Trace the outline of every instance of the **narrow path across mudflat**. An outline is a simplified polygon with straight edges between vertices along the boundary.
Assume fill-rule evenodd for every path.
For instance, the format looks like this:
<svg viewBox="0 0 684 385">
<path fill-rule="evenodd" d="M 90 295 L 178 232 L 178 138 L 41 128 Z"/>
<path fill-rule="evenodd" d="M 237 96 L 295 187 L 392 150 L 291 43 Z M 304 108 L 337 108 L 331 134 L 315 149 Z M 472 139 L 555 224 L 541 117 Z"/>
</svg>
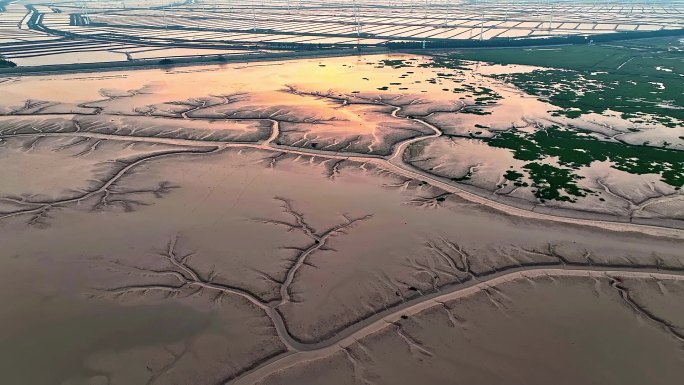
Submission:
<svg viewBox="0 0 684 385">
<path fill-rule="evenodd" d="M 414 316 L 434 306 L 441 306 L 445 302 L 466 297 L 484 289 L 520 278 L 535 278 L 547 276 L 560 277 L 564 276 L 602 278 L 627 278 L 671 280 L 684 281 L 684 271 L 664 271 L 653 268 L 578 266 L 565 267 L 561 266 L 553 267 L 538 265 L 512 268 L 491 274 L 484 279 L 476 279 L 463 283 L 444 287 L 439 291 L 421 296 L 379 313 L 349 327 L 331 339 L 315 343 L 307 344 L 298 343 L 294 346 L 297 350 L 288 352 L 272 358 L 262 363 L 254 369 L 246 372 L 237 378 L 226 382 L 235 385 L 252 385 L 270 374 L 300 363 L 328 356 L 355 343 L 356 341 L 373 334 L 399 321 L 404 317 Z"/>
<path fill-rule="evenodd" d="M 539 265 L 517 266 L 487 274 L 475 275 L 468 281 L 443 286 L 434 292 L 422 294 L 412 299 L 395 305 L 336 331 L 332 337 L 313 342 L 300 341 L 291 334 L 277 307 L 289 301 L 289 288 L 297 269 L 311 252 L 321 247 L 328 235 L 324 234 L 313 235 L 315 243 L 302 252 L 296 263 L 288 273 L 282 288 L 280 301 L 274 304 L 266 303 L 243 289 L 216 285 L 206 281 L 183 265 L 179 268 L 187 273 L 179 277 L 188 285 L 202 287 L 244 297 L 260 307 L 272 321 L 280 338 L 288 349 L 286 353 L 254 364 L 254 368 L 242 373 L 238 378 L 225 380 L 237 384 L 251 384 L 269 374 L 300 362 L 327 356 L 400 320 L 402 316 L 410 316 L 443 302 L 464 297 L 488 287 L 519 278 L 549 275 L 564 276 L 648 278 L 684 280 L 684 270 L 665 271 L 654 267 L 634 266 L 605 266 L 558 263 Z M 248 148 L 328 159 L 346 160 L 369 163 L 406 178 L 422 181 L 472 202 L 494 208 L 502 212 L 520 217 L 602 228 L 614 231 L 629 231 L 680 239 L 684 238 L 684 231 L 679 229 L 620 222 L 564 217 L 534 212 L 495 201 L 465 190 L 447 180 L 418 169 L 404 161 L 404 153 L 414 143 L 443 136 L 442 131 L 422 117 L 401 116 L 404 106 L 388 104 L 385 100 L 376 103 L 392 107 L 391 117 L 397 119 L 410 119 L 430 129 L 431 133 L 409 138 L 395 143 L 390 154 L 385 156 L 348 152 L 338 152 L 276 144 L 280 134 L 280 122 L 276 119 L 257 117 L 239 120 L 270 121 L 270 129 L 266 140 L 250 142 L 218 141 L 165 137 L 106 134 L 83 131 L 63 132 L 40 132 L 5 134 L 0 139 L 25 136 L 36 138 L 58 136 L 154 143 L 178 146 L 182 148 L 144 157 L 123 166 L 109 178 L 90 191 L 85 191 L 82 196 L 54 201 L 34 202 L 18 202 L 27 207 L 21 210 L 0 215 L 0 219 L 26 215 L 36 215 L 52 207 L 78 203 L 99 194 L 106 194 L 111 185 L 145 162 L 178 156 L 205 156 L 233 148 Z M 181 113 L 177 120 L 202 120 L 187 115 L 200 110 L 205 106 L 200 106 Z M 350 100 L 337 100 L 349 104 Z M 235 119 L 215 119 L 229 121 Z"/>
<path fill-rule="evenodd" d="M 0 139 L 22 136 L 41 137 L 57 136 L 70 137 L 87 137 L 97 139 L 147 142 L 183 146 L 203 146 L 225 148 L 252 148 L 306 156 L 316 156 L 322 158 L 366 162 L 393 172 L 403 177 L 424 182 L 474 203 L 485 205 L 514 216 L 525 218 L 547 220 L 571 224 L 599 227 L 615 231 L 636 231 L 650 235 L 672 237 L 684 239 L 684 230 L 675 228 L 595 218 L 589 213 L 582 213 L 581 217 L 548 214 L 535 211 L 536 204 L 530 209 L 515 206 L 505 202 L 497 201 L 458 186 L 447 179 L 432 174 L 408 164 L 404 159 L 404 154 L 410 145 L 442 136 L 443 132 L 437 127 L 427 121 L 425 117 L 406 117 L 399 115 L 405 106 L 395 105 L 380 101 L 376 103 L 394 108 L 389 115 L 393 118 L 405 120 L 409 119 L 423 125 L 433 131 L 431 134 L 408 138 L 395 143 L 390 154 L 386 156 L 348 152 L 329 151 L 318 149 L 290 146 L 276 143 L 280 133 L 280 121 L 270 118 L 232 118 L 210 119 L 214 121 L 267 121 L 271 123 L 271 129 L 266 140 L 255 142 L 219 141 L 195 139 L 180 139 L 165 137 L 143 136 L 95 133 L 85 131 L 65 132 L 42 132 L 0 135 Z M 206 119 L 188 117 L 187 113 L 178 120 L 204 120 Z M 42 116 L 53 116 L 50 114 L 38 114 Z M 344 103 L 349 104 L 349 100 L 345 98 Z M 192 111 L 197 111 L 198 107 L 193 107 Z M 317 97 L 326 97 L 324 94 Z"/>
</svg>

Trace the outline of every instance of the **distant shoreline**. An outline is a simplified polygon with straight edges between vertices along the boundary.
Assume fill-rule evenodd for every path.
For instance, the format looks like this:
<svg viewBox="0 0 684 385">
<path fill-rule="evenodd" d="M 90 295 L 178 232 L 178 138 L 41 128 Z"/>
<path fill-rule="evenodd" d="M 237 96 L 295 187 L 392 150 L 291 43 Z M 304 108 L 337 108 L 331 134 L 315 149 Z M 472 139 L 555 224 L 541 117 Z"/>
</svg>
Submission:
<svg viewBox="0 0 684 385">
<path fill-rule="evenodd" d="M 81 63 L 56 64 L 33 66 L 21 66 L 0 68 L 0 77 L 19 76 L 30 76 L 52 74 L 106 72 L 126 70 L 183 67 L 203 65 L 286 60 L 380 54 L 385 53 L 396 53 L 427 54 L 449 50 L 492 49 L 549 47 L 585 44 L 589 41 L 594 41 L 599 44 L 627 40 L 637 40 L 667 37 L 684 36 L 684 29 L 642 32 L 627 32 L 582 36 L 561 37 L 548 39 L 518 39 L 507 41 L 490 40 L 480 41 L 462 40 L 444 41 L 427 40 L 426 48 L 421 48 L 418 41 L 395 42 L 379 46 L 361 46 L 360 49 L 350 47 L 346 48 L 324 48 L 312 50 L 298 50 L 278 52 L 225 55 L 218 54 L 186 57 L 143 59 L 128 61 Z"/>
<path fill-rule="evenodd" d="M 33 76 L 51 74 L 78 73 L 105 72 L 128 70 L 158 69 L 204 65 L 218 65 L 245 62 L 256 62 L 313 58 L 339 57 L 366 54 L 378 54 L 391 52 L 385 48 L 365 48 L 361 50 L 353 49 L 319 50 L 315 51 L 291 51 L 279 53 L 264 53 L 229 55 L 212 55 L 162 59 L 158 58 L 152 59 L 142 59 L 130 61 L 58 64 L 35 66 L 0 68 L 0 77 L 17 76 Z M 171 61 L 167 65 L 163 62 L 167 60 Z"/>
</svg>

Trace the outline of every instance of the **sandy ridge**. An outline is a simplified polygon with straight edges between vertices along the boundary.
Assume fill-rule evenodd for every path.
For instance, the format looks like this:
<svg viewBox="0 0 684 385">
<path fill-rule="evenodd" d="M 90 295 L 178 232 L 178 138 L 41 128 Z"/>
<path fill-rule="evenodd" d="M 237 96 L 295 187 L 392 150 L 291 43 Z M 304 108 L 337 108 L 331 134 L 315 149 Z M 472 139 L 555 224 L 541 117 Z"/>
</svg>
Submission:
<svg viewBox="0 0 684 385">
<path fill-rule="evenodd" d="M 463 284 L 457 284 L 449 288 L 408 301 L 387 311 L 379 313 L 348 329 L 343 333 L 330 340 L 304 346 L 306 350 L 285 353 L 267 360 L 236 378 L 227 380 L 224 384 L 245 385 L 251 385 L 271 374 L 283 370 L 300 363 L 326 357 L 340 350 L 348 347 L 362 338 L 369 336 L 401 320 L 402 316 L 407 317 L 416 315 L 434 306 L 442 306 L 444 302 L 450 301 L 466 297 L 487 288 L 519 279 L 530 279 L 549 276 L 560 277 L 575 277 L 608 278 L 612 280 L 623 278 L 654 279 L 684 281 L 684 271 L 673 271 L 665 272 L 657 269 L 621 267 L 594 267 L 590 266 L 582 267 L 551 267 L 538 265 L 515 268 L 491 274 L 486 280 L 473 280 Z"/>
</svg>

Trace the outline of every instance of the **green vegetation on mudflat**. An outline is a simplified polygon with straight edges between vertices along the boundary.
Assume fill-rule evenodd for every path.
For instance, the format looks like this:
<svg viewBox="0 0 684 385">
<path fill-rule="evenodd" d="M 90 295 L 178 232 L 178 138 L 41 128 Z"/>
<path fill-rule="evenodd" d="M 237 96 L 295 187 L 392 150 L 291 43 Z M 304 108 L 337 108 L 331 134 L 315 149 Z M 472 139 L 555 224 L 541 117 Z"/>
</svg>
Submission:
<svg viewBox="0 0 684 385">
<path fill-rule="evenodd" d="M 412 63 L 411 62 L 399 59 L 383 59 L 385 60 L 381 60 L 377 66 L 377 68 L 381 68 L 385 66 L 388 66 L 396 69 L 400 68 L 413 67 Z"/>
<path fill-rule="evenodd" d="M 13 62 L 8 60 L 2 59 L 0 59 L 0 68 L 7 68 L 16 67 L 16 64 Z"/>
<path fill-rule="evenodd" d="M 548 48 L 523 48 L 468 50 L 453 54 L 453 58 L 491 62 L 504 65 L 511 64 L 532 65 L 550 69 L 496 76 L 511 82 L 526 92 L 546 99 L 562 109 L 556 112 L 573 118 L 585 113 L 603 113 L 609 110 L 621 113 L 623 118 L 661 124 L 671 127 L 677 126 L 684 117 L 684 48 L 678 38 L 662 38 L 625 42 L 616 42 L 610 45 L 576 45 Z"/>
<path fill-rule="evenodd" d="M 514 158 L 525 161 L 538 161 L 554 158 L 560 167 L 535 162 L 526 164 L 523 168 L 533 182 L 532 186 L 536 188 L 535 195 L 542 200 L 552 200 L 573 201 L 569 196 L 585 196 L 588 191 L 578 187 L 575 182 L 582 178 L 571 171 L 586 167 L 597 161 L 611 161 L 613 168 L 633 174 L 659 174 L 662 181 L 677 188 L 684 186 L 684 153 L 680 151 L 646 146 L 637 146 L 616 142 L 603 141 L 595 138 L 588 133 L 553 126 L 533 133 L 522 132 L 514 129 L 506 132 L 502 132 L 490 138 L 481 138 L 482 141 L 493 147 L 509 149 L 513 154 Z M 522 173 L 509 169 L 504 176 L 507 180 L 515 181 L 517 185 L 522 185 Z M 568 195 L 561 195 L 562 190 Z"/>
<path fill-rule="evenodd" d="M 376 65 L 375 63 L 375 68 L 382 68 L 386 66 L 391 67 L 396 69 L 403 68 L 411 68 L 416 66 L 414 62 L 418 60 L 417 58 L 412 58 L 410 59 L 386 59 L 380 60 Z M 374 63 L 366 63 L 371 65 Z"/>
<path fill-rule="evenodd" d="M 624 42 L 618 41 L 611 44 L 583 45 L 574 45 L 540 48 L 507 48 L 466 50 L 458 51 L 452 55 L 453 59 L 481 61 L 505 65 L 510 64 L 518 64 L 581 71 L 598 71 L 615 72 L 645 75 L 663 75 L 655 67 L 668 64 L 677 67 L 672 70 L 680 73 L 684 72 L 684 64 L 681 59 L 684 52 L 680 50 L 682 45 L 679 38 L 657 38 L 659 39 L 637 40 Z M 617 68 L 622 64 L 629 59 L 633 60 L 618 69 Z M 654 62 L 655 66 L 643 66 Z"/>
<path fill-rule="evenodd" d="M 419 64 L 419 67 L 424 68 L 443 68 L 459 70 L 465 70 L 468 68 L 463 66 L 461 60 L 452 57 L 444 56 L 435 56 L 430 62 L 424 63 Z"/>
<path fill-rule="evenodd" d="M 484 115 L 491 115 L 492 113 L 493 112 L 483 110 L 478 108 L 473 108 L 469 106 L 465 108 L 464 108 L 459 112 L 465 114 Z"/>
<path fill-rule="evenodd" d="M 572 170 L 553 166 L 548 164 L 536 163 L 528 163 L 522 167 L 529 172 L 529 176 L 532 181 L 533 192 L 540 201 L 553 200 L 572 202 L 577 200 L 571 196 L 580 197 L 586 196 L 591 190 L 581 188 L 575 183 L 584 177 L 573 174 Z M 526 182 L 521 182 L 518 180 L 514 182 L 516 186 L 524 186 Z M 562 195 L 563 191 L 568 195 Z"/>
<path fill-rule="evenodd" d="M 652 123 L 659 123 L 669 127 L 676 127 L 684 117 L 684 79 L 672 79 L 668 81 L 661 78 L 655 81 L 648 77 L 634 78 L 630 76 L 609 74 L 601 72 L 585 73 L 555 70 L 553 71 L 537 71 L 509 75 L 508 80 L 529 94 L 540 96 L 561 108 L 556 114 L 574 118 L 587 113 L 596 113 L 601 114 L 609 110 L 620 112 L 623 118 Z"/>
<path fill-rule="evenodd" d="M 617 113 L 634 123 L 658 123 L 668 127 L 679 127 L 684 119 L 684 45 L 678 38 L 661 38 L 600 45 L 576 45 L 556 47 L 464 50 L 449 56 L 455 61 L 446 61 L 443 56 L 437 57 L 427 67 L 442 67 L 460 66 L 459 60 L 473 60 L 505 65 L 511 64 L 530 65 L 546 68 L 535 71 L 492 76 L 512 83 L 525 92 L 539 97 L 558 107 L 554 114 L 576 118 L 586 113 L 608 114 Z M 481 140 L 490 146 L 510 150 L 515 158 L 527 162 L 519 169 L 507 170 L 503 176 L 508 181 L 519 187 L 532 187 L 532 191 L 540 201 L 553 200 L 572 202 L 593 192 L 577 184 L 583 177 L 574 172 L 583 167 L 590 167 L 593 162 L 610 162 L 612 168 L 633 174 L 657 174 L 663 182 L 680 190 L 684 184 L 684 152 L 666 148 L 671 144 L 666 142 L 662 148 L 644 145 L 632 145 L 615 141 L 602 140 L 590 132 L 575 128 L 552 126 L 531 133 L 513 129 Z M 470 91 L 475 95 L 477 104 L 486 104 L 498 99 L 488 94 L 486 90 L 477 91 L 464 87 L 453 91 Z M 471 107 L 461 113 L 486 113 L 479 109 Z M 636 127 L 630 127 L 632 133 L 640 130 Z"/>
<path fill-rule="evenodd" d="M 523 174 L 513 170 L 507 170 L 504 176 L 507 180 L 513 181 L 521 179 L 524 175 Z"/>
</svg>

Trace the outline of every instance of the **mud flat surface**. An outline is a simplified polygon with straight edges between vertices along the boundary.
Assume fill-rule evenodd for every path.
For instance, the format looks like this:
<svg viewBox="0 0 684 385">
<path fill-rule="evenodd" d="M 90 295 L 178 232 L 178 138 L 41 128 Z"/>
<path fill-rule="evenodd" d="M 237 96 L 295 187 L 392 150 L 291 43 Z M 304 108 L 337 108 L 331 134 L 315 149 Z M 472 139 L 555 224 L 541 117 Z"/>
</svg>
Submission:
<svg viewBox="0 0 684 385">
<path fill-rule="evenodd" d="M 678 191 L 645 205 L 626 221 L 607 199 L 600 205 L 552 200 L 542 202 L 530 193 L 517 200 L 499 200 L 476 175 L 501 178 L 516 159 L 504 148 L 474 142 L 517 127 L 533 133 L 549 116 L 553 107 L 500 80 L 485 77 L 469 68 L 416 56 L 372 56 L 118 73 L 12 78 L 0 84 L 0 283 L 0 377 L 11 384 L 479 384 L 506 383 L 671 384 L 681 377 L 684 339 L 684 254 Z M 660 181 L 659 174 L 644 174 L 646 189 Z M 605 163 L 589 165 L 610 174 L 619 171 Z M 478 166 L 470 159 L 478 155 L 492 161 Z M 639 223 L 639 213 L 648 213 L 649 224 Z"/>
</svg>

